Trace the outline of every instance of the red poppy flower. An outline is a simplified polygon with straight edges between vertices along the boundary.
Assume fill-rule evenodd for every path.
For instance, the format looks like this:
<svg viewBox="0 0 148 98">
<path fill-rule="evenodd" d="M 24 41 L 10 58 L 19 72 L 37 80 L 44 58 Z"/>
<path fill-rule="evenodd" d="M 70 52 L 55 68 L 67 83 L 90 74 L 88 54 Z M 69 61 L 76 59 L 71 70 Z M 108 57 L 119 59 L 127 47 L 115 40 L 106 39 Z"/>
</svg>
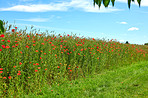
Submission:
<svg viewBox="0 0 148 98">
<path fill-rule="evenodd" d="M 28 44 L 26 47 L 27 48 L 29 48 Z"/>
<path fill-rule="evenodd" d="M 45 68 L 45 72 L 47 69 L 48 68 Z"/>
<path fill-rule="evenodd" d="M 0 49 L 1 52 L 3 50 L 1 49 Z"/>
<path fill-rule="evenodd" d="M 17 29 L 17 27 L 14 28 Z"/>
<path fill-rule="evenodd" d="M 6 79 L 6 77 L 3 77 L 3 79 Z"/>
<path fill-rule="evenodd" d="M 4 35 L 3 33 L 0 37 L 4 37 Z"/>
<path fill-rule="evenodd" d="M 17 75 L 22 75 L 19 73 L 17 73 Z"/>
<path fill-rule="evenodd" d="M 10 79 L 11 79 L 11 76 L 7 77 Z"/>
<path fill-rule="evenodd" d="M 35 70 L 36 73 L 38 70 Z"/>
<path fill-rule="evenodd" d="M 48 42 L 51 44 L 52 44 L 52 42 Z"/>
<path fill-rule="evenodd" d="M 20 65 L 23 63 L 19 62 Z"/>
<path fill-rule="evenodd" d="M 41 69 L 41 67 L 38 67 L 38 69 Z"/>
<path fill-rule="evenodd" d="M 15 32 L 15 29 L 12 29 L 12 32 Z"/>
<path fill-rule="evenodd" d="M 6 48 L 11 48 L 8 46 L 6 46 Z"/>
<path fill-rule="evenodd" d="M 3 71 L 0 71 L 0 73 L 3 73 Z"/>
<path fill-rule="evenodd" d="M 10 42 L 10 40 L 7 40 L 7 42 Z"/>
<path fill-rule="evenodd" d="M 5 45 L 2 45 L 3 48 L 5 48 Z"/>
</svg>

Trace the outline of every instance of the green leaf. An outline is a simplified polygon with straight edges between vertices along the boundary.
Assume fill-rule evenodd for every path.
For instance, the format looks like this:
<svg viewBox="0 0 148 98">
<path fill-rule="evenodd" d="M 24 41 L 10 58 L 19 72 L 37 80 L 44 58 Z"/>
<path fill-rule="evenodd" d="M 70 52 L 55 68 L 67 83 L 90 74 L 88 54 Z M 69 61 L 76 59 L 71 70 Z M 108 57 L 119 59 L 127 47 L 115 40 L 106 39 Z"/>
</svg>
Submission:
<svg viewBox="0 0 148 98">
<path fill-rule="evenodd" d="M 128 0 L 128 8 L 130 9 L 131 0 Z"/>
<path fill-rule="evenodd" d="M 95 7 L 96 0 L 92 0 L 95 2 L 93 3 Z"/>
<path fill-rule="evenodd" d="M 102 0 L 98 0 L 98 5 L 100 9 L 101 5 Z"/>
<path fill-rule="evenodd" d="M 94 0 L 94 4 L 97 4 L 99 7 L 100 9 L 101 5 L 102 0 Z"/>
<path fill-rule="evenodd" d="M 108 6 L 110 2 L 110 0 L 103 0 L 103 3 L 105 7 L 109 7 Z"/>
<path fill-rule="evenodd" d="M 0 30 L 3 34 L 4 32 L 3 21 L 1 19 L 0 21 Z"/>
<path fill-rule="evenodd" d="M 113 7 L 114 5 L 115 0 L 111 0 L 112 4 Z"/>
<path fill-rule="evenodd" d="M 141 0 L 137 0 L 137 1 L 139 5 L 139 8 L 141 4 Z"/>
</svg>

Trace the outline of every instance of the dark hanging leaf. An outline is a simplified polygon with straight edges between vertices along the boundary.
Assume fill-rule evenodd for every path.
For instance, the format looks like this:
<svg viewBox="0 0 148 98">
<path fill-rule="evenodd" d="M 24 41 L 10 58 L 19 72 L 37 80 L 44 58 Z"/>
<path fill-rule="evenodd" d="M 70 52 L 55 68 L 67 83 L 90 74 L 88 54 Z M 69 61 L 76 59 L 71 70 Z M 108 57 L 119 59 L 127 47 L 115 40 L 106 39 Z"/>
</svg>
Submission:
<svg viewBox="0 0 148 98">
<path fill-rule="evenodd" d="M 1 19 L 0 22 L 0 32 L 1 30 L 3 34 L 4 32 L 3 21 Z"/>
<path fill-rule="evenodd" d="M 101 5 L 102 0 L 98 0 L 98 5 L 100 9 Z"/>
<path fill-rule="evenodd" d="M 95 0 L 95 2 L 98 6 L 98 0 Z"/>
<path fill-rule="evenodd" d="M 95 2 L 93 3 L 95 7 L 96 0 L 92 0 Z"/>
<path fill-rule="evenodd" d="M 110 0 L 103 0 L 103 3 L 105 7 L 109 7 L 108 6 L 110 2 Z"/>
<path fill-rule="evenodd" d="M 134 0 L 131 1 L 134 2 Z"/>
<path fill-rule="evenodd" d="M 114 5 L 115 0 L 111 0 L 112 4 L 113 7 Z"/>
<path fill-rule="evenodd" d="M 131 0 L 128 0 L 128 8 L 130 9 Z"/>
<path fill-rule="evenodd" d="M 139 5 L 139 8 L 141 4 L 141 0 L 137 0 L 137 1 Z"/>
</svg>

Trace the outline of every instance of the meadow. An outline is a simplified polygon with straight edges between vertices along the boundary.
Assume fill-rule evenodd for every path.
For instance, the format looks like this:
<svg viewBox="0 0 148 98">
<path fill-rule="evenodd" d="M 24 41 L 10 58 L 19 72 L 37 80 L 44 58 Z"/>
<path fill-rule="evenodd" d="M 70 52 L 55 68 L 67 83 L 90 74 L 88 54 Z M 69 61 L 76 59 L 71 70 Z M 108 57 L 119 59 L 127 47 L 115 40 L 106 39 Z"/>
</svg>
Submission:
<svg viewBox="0 0 148 98">
<path fill-rule="evenodd" d="M 93 38 L 77 37 L 76 35 L 68 34 L 58 35 L 42 33 L 42 32 L 37 33 L 31 28 L 30 33 L 26 33 L 26 30 L 17 30 L 17 27 L 12 28 L 9 26 L 8 31 L 0 35 L 0 97 L 19 97 L 23 95 L 28 95 L 32 94 L 35 96 L 40 96 L 44 95 L 43 88 L 49 89 L 50 94 L 54 92 L 51 88 L 55 85 L 59 85 L 53 89 L 64 89 L 68 86 L 64 83 L 70 83 L 67 85 L 71 85 L 72 81 L 77 81 L 80 79 L 86 79 L 90 76 L 98 75 L 103 73 L 109 71 L 124 67 L 129 67 L 129 65 L 141 62 L 148 61 L 148 47 L 144 45 L 137 45 L 120 43 L 116 39 L 106 40 L 95 39 Z M 65 86 L 64 87 L 58 88 L 60 84 Z M 64 91 L 59 92 L 61 95 L 64 94 Z M 122 74 L 119 74 L 119 77 L 122 76 Z M 61 97 L 66 97 L 65 94 Z M 106 76 L 108 79 L 110 78 Z"/>
</svg>

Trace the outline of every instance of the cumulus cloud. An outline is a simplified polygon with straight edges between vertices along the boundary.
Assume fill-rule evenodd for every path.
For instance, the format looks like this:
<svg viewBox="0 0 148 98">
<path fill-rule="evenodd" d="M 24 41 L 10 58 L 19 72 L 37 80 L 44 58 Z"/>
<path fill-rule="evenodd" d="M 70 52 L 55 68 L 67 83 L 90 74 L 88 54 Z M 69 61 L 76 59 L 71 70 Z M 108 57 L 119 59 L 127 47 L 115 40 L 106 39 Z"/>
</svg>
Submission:
<svg viewBox="0 0 148 98">
<path fill-rule="evenodd" d="M 127 22 L 120 22 L 120 24 L 127 24 Z"/>
<path fill-rule="evenodd" d="M 0 8 L 0 11 L 14 11 L 29 12 L 40 12 L 55 11 L 66 11 L 70 9 L 70 8 L 79 9 L 80 9 L 86 12 L 93 12 L 97 13 L 106 12 L 121 11 L 123 10 L 119 9 L 118 9 L 114 7 L 108 6 L 110 7 L 106 8 L 103 6 L 102 5 L 100 9 L 99 10 L 98 6 L 94 7 L 93 4 L 94 3 L 89 0 L 73 0 L 69 2 L 66 2 L 55 3 L 45 4 L 39 4 L 23 5 L 17 5 L 12 7 L 6 8 Z"/>
<path fill-rule="evenodd" d="M 141 6 L 148 6 L 148 0 L 141 0 Z M 127 3 L 127 0 L 116 0 L 115 3 L 117 1 L 118 2 Z M 134 0 L 136 1 L 131 3 L 134 4 L 138 5 L 137 0 Z"/>
<path fill-rule="evenodd" d="M 128 31 L 140 30 L 138 29 L 140 28 L 133 27 L 129 28 Z"/>
</svg>

